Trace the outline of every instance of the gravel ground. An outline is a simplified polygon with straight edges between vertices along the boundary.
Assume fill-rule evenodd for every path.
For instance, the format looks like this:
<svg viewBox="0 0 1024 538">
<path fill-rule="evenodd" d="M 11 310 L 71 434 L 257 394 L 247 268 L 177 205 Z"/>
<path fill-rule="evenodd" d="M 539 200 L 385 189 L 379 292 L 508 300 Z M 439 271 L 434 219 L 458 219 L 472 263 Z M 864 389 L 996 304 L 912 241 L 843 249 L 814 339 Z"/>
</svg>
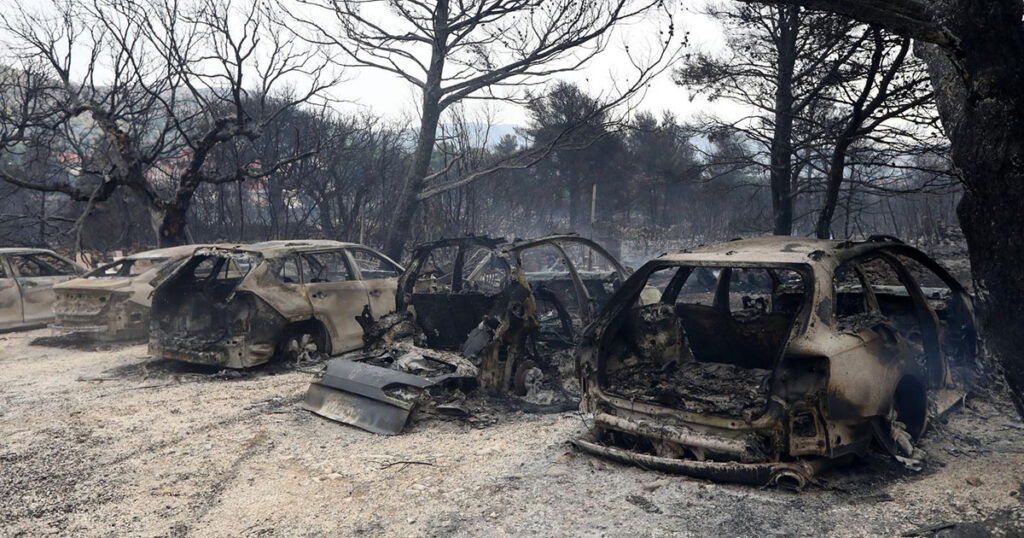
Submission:
<svg viewBox="0 0 1024 538">
<path fill-rule="evenodd" d="M 554 535 L 635 536 L 895 535 L 948 522 L 976 522 L 945 529 L 941 533 L 1012 529 L 1020 516 L 1024 477 L 1024 428 L 1002 398 L 975 399 L 931 430 L 924 446 L 931 458 L 924 473 L 908 473 L 879 455 L 823 476 L 821 483 L 799 494 L 711 483 L 646 471 L 577 454 L 565 441 L 583 430 L 585 418 L 573 412 L 557 415 L 498 414 L 486 425 L 424 420 L 399 437 L 378 436 L 319 418 L 298 408 L 310 374 L 270 367 L 236 377 L 220 376 L 215 370 L 147 358 L 144 345 L 92 345 L 38 331 L 0 334 L 0 535 L 290 536 L 353 535 L 447 536 Z"/>
</svg>

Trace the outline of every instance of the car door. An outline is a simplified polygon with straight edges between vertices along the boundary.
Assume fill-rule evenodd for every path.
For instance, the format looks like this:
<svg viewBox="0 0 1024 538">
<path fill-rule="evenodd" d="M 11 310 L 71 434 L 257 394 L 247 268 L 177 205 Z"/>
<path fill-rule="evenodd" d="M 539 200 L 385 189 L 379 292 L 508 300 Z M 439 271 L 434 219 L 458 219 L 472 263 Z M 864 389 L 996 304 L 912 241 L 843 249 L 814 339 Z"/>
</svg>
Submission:
<svg viewBox="0 0 1024 538">
<path fill-rule="evenodd" d="M 22 303 L 20 289 L 10 270 L 7 266 L 3 257 L 0 257 L 0 329 L 6 329 L 16 327 L 23 323 L 23 316 Z"/>
<path fill-rule="evenodd" d="M 319 320 L 326 326 L 331 338 L 331 348 L 333 355 L 363 347 L 363 330 L 355 318 L 360 315 L 369 303 L 369 296 L 365 282 L 358 279 L 345 252 L 341 249 L 303 254 L 305 284 L 314 315 Z"/>
<path fill-rule="evenodd" d="M 76 277 L 80 270 L 69 262 L 49 253 L 11 254 L 8 259 L 13 270 L 21 293 L 24 324 L 46 323 L 54 318 L 52 307 L 55 300 L 54 285 Z"/>
<path fill-rule="evenodd" d="M 355 247 L 348 249 L 352 262 L 366 286 L 369 296 L 369 302 L 372 314 L 376 319 L 394 311 L 396 307 L 396 294 L 398 277 L 402 274 L 402 268 L 387 258 L 368 249 Z"/>
</svg>

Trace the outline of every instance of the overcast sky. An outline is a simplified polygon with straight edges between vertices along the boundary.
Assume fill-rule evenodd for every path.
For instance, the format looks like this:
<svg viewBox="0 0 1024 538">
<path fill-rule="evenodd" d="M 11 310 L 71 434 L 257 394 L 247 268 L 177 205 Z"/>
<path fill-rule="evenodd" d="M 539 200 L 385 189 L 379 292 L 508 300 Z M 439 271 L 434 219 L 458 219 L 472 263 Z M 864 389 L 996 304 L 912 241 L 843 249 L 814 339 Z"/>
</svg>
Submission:
<svg viewBox="0 0 1024 538">
<path fill-rule="evenodd" d="M 418 99 L 414 88 L 398 76 L 368 68 L 348 68 L 345 72 L 345 80 L 330 93 L 342 103 L 335 106 L 349 112 L 366 111 L 392 119 L 412 119 L 417 117 Z M 626 78 L 633 74 L 628 67 L 624 47 L 628 44 L 633 52 L 658 39 L 658 32 L 665 28 L 663 14 L 661 18 L 639 19 L 615 29 L 609 40 L 608 48 L 596 57 L 583 70 L 559 77 L 578 83 L 591 94 L 613 93 L 616 82 L 621 85 L 627 83 Z M 639 109 L 659 113 L 668 109 L 684 120 L 697 112 L 706 111 L 733 117 L 741 111 L 737 107 L 718 102 L 711 104 L 700 98 L 691 100 L 688 91 L 673 84 L 670 68 L 656 78 L 637 103 Z M 682 43 L 684 36 L 688 37 L 687 50 L 720 50 L 723 42 L 721 26 L 713 20 L 692 11 L 707 0 L 676 0 L 672 13 L 676 29 L 675 44 Z M 526 113 L 521 107 L 505 103 L 491 102 L 482 106 L 479 101 L 472 101 L 470 113 L 479 113 L 482 107 L 487 107 L 494 123 L 521 125 L 526 121 Z M 23 0 L 28 9 L 46 9 L 52 0 Z M 82 61 L 84 69 L 85 54 L 76 54 Z"/>
<path fill-rule="evenodd" d="M 344 110 L 370 110 L 378 114 L 394 118 L 416 118 L 418 96 L 412 86 L 395 75 L 367 68 L 351 68 L 346 71 L 347 80 L 333 92 L 336 97 L 352 103 L 341 105 Z M 582 71 L 558 78 L 575 81 L 592 93 L 613 92 L 615 82 L 623 83 L 623 79 L 632 74 L 626 66 L 625 44 L 643 43 L 656 36 L 663 24 L 657 20 L 644 19 L 617 29 L 609 42 L 608 48 L 598 56 Z M 639 103 L 639 109 L 652 111 L 658 114 L 663 110 L 670 110 L 682 119 L 697 112 L 708 111 L 733 116 L 738 111 L 726 103 L 709 103 L 700 97 L 691 101 L 689 92 L 673 84 L 670 69 L 655 79 Z M 713 20 L 693 12 L 689 6 L 700 5 L 704 0 L 684 0 L 676 6 L 673 14 L 676 27 L 676 45 L 680 44 L 688 32 L 688 50 L 719 50 L 723 45 L 721 27 Z M 521 124 L 525 123 L 526 113 L 521 107 L 505 103 L 473 104 L 475 110 L 485 106 L 494 113 L 494 123 Z"/>
</svg>

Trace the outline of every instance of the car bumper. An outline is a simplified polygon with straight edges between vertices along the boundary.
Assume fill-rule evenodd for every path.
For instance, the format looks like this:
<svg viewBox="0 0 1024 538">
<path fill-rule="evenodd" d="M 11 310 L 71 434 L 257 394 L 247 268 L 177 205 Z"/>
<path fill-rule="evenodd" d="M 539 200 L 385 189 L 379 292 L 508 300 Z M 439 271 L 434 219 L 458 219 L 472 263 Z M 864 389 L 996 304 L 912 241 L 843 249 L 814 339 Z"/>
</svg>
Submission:
<svg viewBox="0 0 1024 538">
<path fill-rule="evenodd" d="M 274 347 L 269 344 L 252 344 L 243 337 L 229 339 L 220 344 L 207 346 L 202 349 L 195 349 L 179 344 L 158 341 L 154 338 L 150 338 L 149 349 L 150 356 L 160 358 L 205 365 L 236 369 L 247 368 L 268 362 L 274 356 Z"/>
<path fill-rule="evenodd" d="M 570 441 L 578 448 L 584 451 L 607 459 L 667 473 L 682 474 L 707 480 L 738 483 L 761 486 L 779 486 L 799 490 L 808 484 L 817 473 L 835 461 L 824 459 L 799 460 L 794 462 L 762 462 L 758 463 L 703 461 L 662 457 L 634 452 L 620 448 L 603 445 L 590 438 L 583 437 Z"/>
<path fill-rule="evenodd" d="M 98 313 L 86 313 L 55 307 L 55 316 L 49 327 L 58 331 L 70 333 L 87 333 L 99 338 L 119 339 L 130 338 L 138 338 L 144 336 L 148 330 L 148 307 L 125 301 L 113 304 Z"/>
</svg>

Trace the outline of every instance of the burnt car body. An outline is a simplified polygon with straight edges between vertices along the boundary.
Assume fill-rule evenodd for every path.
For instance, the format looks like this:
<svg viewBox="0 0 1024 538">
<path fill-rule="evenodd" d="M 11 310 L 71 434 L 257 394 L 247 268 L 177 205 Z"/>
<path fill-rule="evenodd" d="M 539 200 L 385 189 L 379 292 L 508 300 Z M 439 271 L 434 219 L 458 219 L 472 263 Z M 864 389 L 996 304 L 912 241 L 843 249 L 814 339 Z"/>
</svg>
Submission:
<svg viewBox="0 0 1024 538">
<path fill-rule="evenodd" d="M 387 257 L 363 245 L 324 240 L 295 240 L 200 248 L 171 272 L 158 278 L 152 299 L 149 347 L 151 356 L 233 368 L 246 368 L 264 363 L 279 355 L 291 360 L 301 360 L 345 352 L 362 347 L 362 328 L 355 318 L 366 311 L 382 316 L 394 309 L 396 284 L 402 268 Z"/>
<path fill-rule="evenodd" d="M 85 269 L 73 262 L 49 250 L 22 248 L 2 248 L 0 252 L 0 330 L 20 329 L 45 325 L 53 319 L 53 312 L 52 308 L 55 298 L 54 286 L 83 274 Z"/>
<path fill-rule="evenodd" d="M 841 242 L 789 237 L 763 237 L 736 241 L 663 256 L 644 265 L 623 286 L 586 333 L 578 351 L 584 410 L 594 415 L 592 429 L 573 443 L 587 452 L 648 468 L 717 480 L 801 488 L 820 468 L 866 452 L 874 439 L 904 462 L 920 457 L 913 444 L 933 418 L 963 398 L 973 372 L 978 347 L 970 296 L 950 274 L 921 252 L 893 238 L 879 237 L 860 242 Z M 656 303 L 639 299 L 653 286 L 662 291 Z"/>
<path fill-rule="evenodd" d="M 303 407 L 320 415 L 377 433 L 396 434 L 402 430 L 414 408 L 432 401 L 442 413 L 458 412 L 456 404 L 445 400 L 449 391 L 482 389 L 485 394 L 523 396 L 542 385 L 561 392 L 560 379 L 575 377 L 571 351 L 579 332 L 628 276 L 624 268 L 609 252 L 593 241 L 574 235 L 556 235 L 529 240 L 508 241 L 483 237 L 466 237 L 440 240 L 417 247 L 407 270 L 399 279 L 395 313 L 382 319 L 365 320 L 368 349 L 358 360 L 336 359 L 330 362 L 324 376 L 311 385 Z M 564 364 L 557 364 L 553 357 L 565 357 Z"/>
<path fill-rule="evenodd" d="M 144 337 L 148 333 L 152 283 L 166 266 L 179 263 L 203 245 L 187 245 L 146 251 L 122 257 L 85 274 L 81 277 L 54 286 L 56 298 L 53 308 L 55 318 L 49 327 L 64 332 L 90 335 L 100 339 L 127 339 Z"/>
</svg>

